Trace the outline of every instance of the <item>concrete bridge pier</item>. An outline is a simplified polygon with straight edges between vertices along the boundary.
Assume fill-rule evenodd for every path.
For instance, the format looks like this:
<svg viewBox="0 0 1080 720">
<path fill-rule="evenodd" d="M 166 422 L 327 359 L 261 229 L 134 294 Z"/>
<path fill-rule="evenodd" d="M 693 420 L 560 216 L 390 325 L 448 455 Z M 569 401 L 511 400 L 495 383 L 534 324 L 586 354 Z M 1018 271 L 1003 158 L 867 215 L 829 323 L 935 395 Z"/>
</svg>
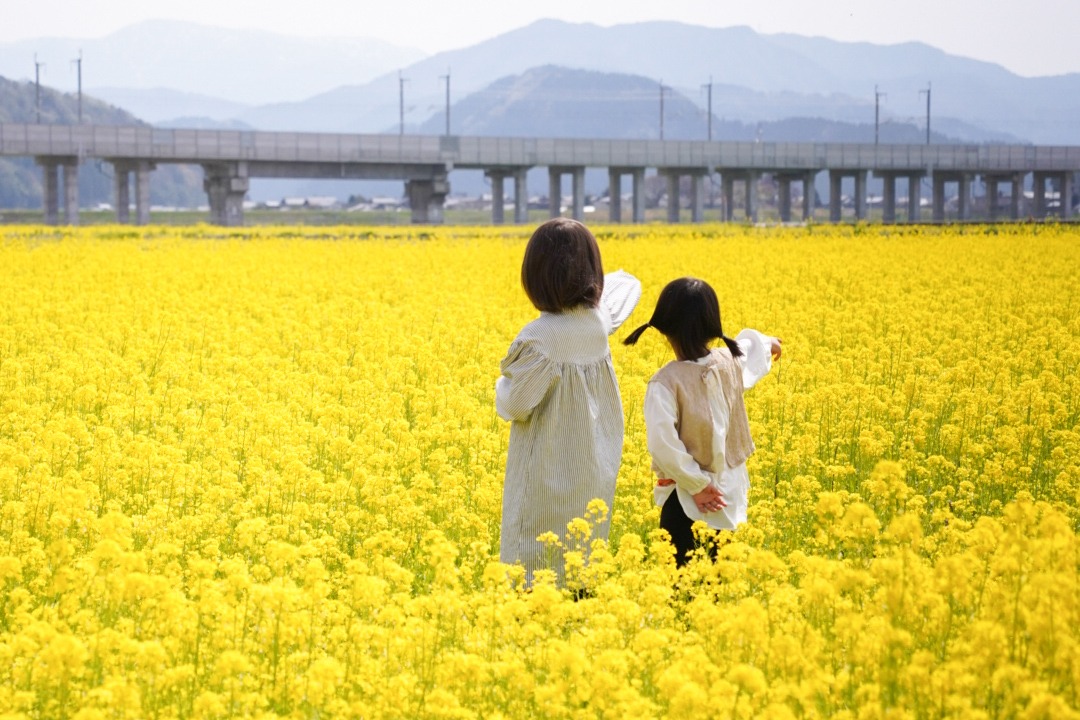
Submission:
<svg viewBox="0 0 1080 720">
<path fill-rule="evenodd" d="M 888 224 L 896 223 L 896 175 L 892 173 L 885 173 L 880 175 L 883 181 L 882 219 L 883 223 Z"/>
<path fill-rule="evenodd" d="M 919 222 L 921 215 L 921 192 L 922 174 L 907 175 L 908 185 L 908 222 Z"/>
<path fill-rule="evenodd" d="M 854 173 L 855 183 L 855 190 L 854 207 L 856 220 L 863 220 L 867 219 L 867 197 L 868 171 L 861 170 Z"/>
<path fill-rule="evenodd" d="M 680 223 L 681 191 L 681 182 L 684 175 L 690 177 L 690 206 L 691 222 L 699 223 L 703 220 L 704 198 L 704 185 L 703 180 L 708 173 L 706 169 L 683 171 L 672 169 L 667 169 L 660 171 L 666 176 L 667 184 L 667 222 L 672 223 Z"/>
<path fill-rule="evenodd" d="M 986 185 L 987 213 L 990 220 L 996 220 L 1001 215 L 1000 186 L 1007 183 L 1010 187 L 1010 197 L 1008 217 L 1014 221 L 1020 218 L 1020 199 L 1022 192 L 1022 185 L 1023 175 L 1018 173 L 1010 174 L 988 174 L 984 176 Z"/>
<path fill-rule="evenodd" d="M 757 186 L 760 173 L 752 170 L 728 170 L 721 172 L 721 187 L 724 207 L 723 214 L 725 221 L 732 221 L 734 217 L 734 185 L 736 181 L 745 182 L 745 205 L 746 219 L 750 222 L 756 222 L 757 218 L 756 197 Z"/>
<path fill-rule="evenodd" d="M 411 220 L 413 224 L 441 224 L 444 220 L 444 208 L 445 198 L 450 188 L 446 175 L 442 174 L 430 179 L 415 179 L 406 181 L 406 189 L 410 204 L 411 212 Z"/>
<path fill-rule="evenodd" d="M 51 161 L 39 161 L 43 171 L 43 186 L 44 222 L 48 225 L 57 225 L 59 221 L 59 192 L 58 163 Z"/>
<path fill-rule="evenodd" d="M 704 181 L 708 171 L 690 173 L 690 197 L 691 223 L 699 223 L 703 221 L 704 198 Z"/>
<path fill-rule="evenodd" d="M 136 225 L 146 225 L 150 223 L 150 178 L 151 172 L 155 167 L 152 163 L 145 161 L 139 161 L 134 167 L 135 184 Z M 241 198 L 241 213 L 242 211 L 242 196 Z"/>
<path fill-rule="evenodd" d="M 492 185 L 492 223 L 500 225 L 505 223 L 505 182 L 506 178 L 512 178 L 514 183 L 514 216 L 513 221 L 518 224 L 527 222 L 527 182 L 526 178 L 527 168 L 493 168 L 485 171 L 485 175 L 490 178 Z"/>
<path fill-rule="evenodd" d="M 969 220 L 971 211 L 971 197 L 972 175 L 966 173 L 962 173 L 957 177 L 958 191 L 958 216 L 961 221 Z"/>
<path fill-rule="evenodd" d="M 721 177 L 721 192 L 723 209 L 722 217 L 725 222 L 729 222 L 733 221 L 734 215 L 734 179 L 730 172 L 722 172 Z"/>
<path fill-rule="evenodd" d="M 513 174 L 515 198 L 514 203 L 514 222 L 518 224 L 523 224 L 528 222 L 528 202 L 527 179 L 527 168 L 520 168 L 515 170 Z"/>
<path fill-rule="evenodd" d="M 145 161 L 114 161 L 114 200 L 116 219 L 119 224 L 127 224 L 130 220 L 130 176 L 133 172 L 135 176 L 135 188 L 136 224 L 141 225 L 150 224 L 150 173 L 155 167 L 152 163 Z"/>
<path fill-rule="evenodd" d="M 664 173 L 666 177 L 667 192 L 667 223 L 676 224 L 680 221 L 680 188 L 681 174 L 677 171 L 667 169 Z"/>
<path fill-rule="evenodd" d="M 65 223 L 69 225 L 79 225 L 78 170 L 78 164 L 77 159 L 72 159 L 61 164 L 63 168 L 64 208 Z"/>
<path fill-rule="evenodd" d="M 1056 172 L 1038 171 L 1033 173 L 1034 197 L 1034 215 L 1038 218 L 1044 218 L 1056 215 L 1063 219 L 1068 219 L 1071 209 L 1072 183 L 1072 172 Z M 1048 181 L 1055 181 L 1058 197 L 1057 212 L 1051 213 L 1046 197 Z"/>
<path fill-rule="evenodd" d="M 1020 219 L 1020 206 L 1023 189 L 1023 180 L 1024 174 L 1020 173 L 1013 174 L 1011 184 L 1010 211 L 1012 219 Z"/>
<path fill-rule="evenodd" d="M 790 176 L 782 175 L 777 175 L 776 179 L 778 186 L 778 194 L 777 201 L 779 216 L 781 222 L 790 222 L 792 205 L 791 200 L 791 180 Z"/>
<path fill-rule="evenodd" d="M 1045 216 L 1046 212 L 1046 182 L 1048 178 L 1048 174 L 1044 172 L 1033 172 L 1033 206 L 1032 213 L 1034 217 L 1041 218 Z"/>
<path fill-rule="evenodd" d="M 919 205 L 921 201 L 919 193 L 921 177 L 900 172 L 874 171 L 875 176 L 883 179 L 883 210 L 882 221 L 887 224 L 895 223 L 897 219 L 897 180 L 901 178 L 906 179 L 908 184 L 907 195 L 907 214 L 909 222 L 916 222 L 919 217 Z"/>
<path fill-rule="evenodd" d="M 644 223 L 644 185 L 645 167 L 609 167 L 609 220 L 613 223 L 622 223 L 622 201 L 621 180 L 623 175 L 630 175 L 632 184 L 631 207 L 631 223 Z"/>
<path fill-rule="evenodd" d="M 243 216 L 243 200 L 249 188 L 248 170 L 245 161 L 235 163 L 213 164 L 204 164 L 204 188 L 208 195 L 210 210 L 210 219 L 213 224 L 224 226 L 242 226 L 244 221 Z M 146 175 L 147 182 L 140 183 L 139 178 L 144 176 L 141 172 L 136 174 L 137 195 L 146 194 L 147 198 L 149 194 L 148 171 Z"/>
<path fill-rule="evenodd" d="M 829 216 L 830 222 L 840 222 L 842 215 L 842 209 L 841 200 L 843 173 L 838 171 L 830 170 L 829 175 Z"/>
<path fill-rule="evenodd" d="M 645 222 L 645 168 L 634 168 L 631 173 L 632 177 L 632 222 L 639 224 Z"/>
<path fill-rule="evenodd" d="M 854 195 L 853 200 L 855 220 L 867 219 L 867 188 L 868 170 L 829 170 L 830 196 L 830 222 L 840 222 L 843 216 L 842 199 L 842 182 L 845 177 L 852 177 L 854 181 Z"/>
<path fill-rule="evenodd" d="M 125 162 L 113 161 L 113 193 L 116 223 L 121 224 L 127 224 L 130 219 L 130 166 Z"/>
<path fill-rule="evenodd" d="M 804 222 L 812 218 L 813 179 L 814 173 L 779 173 L 775 175 L 778 185 L 778 208 L 781 222 L 792 222 L 792 210 L 791 189 L 794 182 L 802 182 L 802 200 L 801 218 Z"/>
<path fill-rule="evenodd" d="M 621 223 L 622 208 L 621 185 L 621 177 L 623 173 L 621 169 L 611 167 L 608 172 L 609 176 L 608 196 L 609 198 L 609 222 L 614 223 Z"/>
<path fill-rule="evenodd" d="M 969 219 L 970 214 L 971 174 L 967 173 L 945 172 L 934 172 L 932 177 L 933 187 L 933 220 L 938 223 L 945 220 L 945 204 L 946 184 L 951 183 L 957 183 L 958 219 L 962 221 Z"/>
<path fill-rule="evenodd" d="M 1072 199 L 1074 174 L 1071 172 L 1065 172 L 1060 174 L 1059 189 L 1059 195 L 1061 200 L 1060 207 L 1060 213 L 1063 220 L 1070 219 L 1072 212 Z"/>
<path fill-rule="evenodd" d="M 550 217 L 555 218 L 561 216 L 561 183 L 563 174 L 572 174 L 572 196 L 571 217 L 581 222 L 584 218 L 584 176 L 585 168 L 580 166 L 572 167 L 553 167 L 549 167 L 549 197 Z"/>
<path fill-rule="evenodd" d="M 78 179 L 78 157 L 62 157 L 60 158 L 38 158 L 37 162 L 42 169 L 43 174 L 44 208 L 44 223 L 52 225 L 59 224 L 60 192 L 61 187 L 59 178 L 62 167 L 63 179 L 64 211 L 64 220 L 66 224 L 75 225 L 79 223 Z"/>
<path fill-rule="evenodd" d="M 484 173 L 491 180 L 492 210 L 492 223 L 496 225 L 500 225 L 504 224 L 504 182 L 507 172 L 498 170 L 489 170 Z"/>
<path fill-rule="evenodd" d="M 1031 214 L 1038 218 L 1047 216 L 1047 174 L 1043 173 L 1031 173 Z"/>
</svg>

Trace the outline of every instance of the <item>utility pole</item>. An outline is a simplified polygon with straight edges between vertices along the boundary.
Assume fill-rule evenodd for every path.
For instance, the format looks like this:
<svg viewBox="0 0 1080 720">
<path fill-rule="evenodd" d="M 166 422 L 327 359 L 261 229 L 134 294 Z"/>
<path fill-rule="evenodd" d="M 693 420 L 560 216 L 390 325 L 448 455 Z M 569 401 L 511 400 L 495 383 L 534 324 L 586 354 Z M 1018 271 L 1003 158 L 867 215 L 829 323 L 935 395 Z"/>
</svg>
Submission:
<svg viewBox="0 0 1080 720">
<path fill-rule="evenodd" d="M 445 134 L 449 137 L 451 125 L 450 116 L 450 83 L 451 77 L 450 72 L 450 68 L 448 67 L 446 75 L 439 78 L 445 80 L 446 86 L 446 98 L 445 102 L 446 106 L 445 110 L 446 124 Z"/>
<path fill-rule="evenodd" d="M 41 104 L 40 81 L 40 76 L 41 68 L 44 67 L 44 63 L 38 61 L 36 52 L 34 57 L 35 65 L 35 97 L 36 121 L 39 125 L 41 122 Z"/>
<path fill-rule="evenodd" d="M 664 140 L 664 96 L 667 89 L 664 85 L 662 79 L 659 84 L 659 139 Z"/>
<path fill-rule="evenodd" d="M 77 70 L 78 106 L 78 123 L 81 124 L 83 116 L 82 111 L 82 52 L 80 48 L 78 58 L 72 61 L 76 66 Z"/>
<path fill-rule="evenodd" d="M 880 113 L 879 111 L 880 99 L 886 95 L 878 91 L 878 86 L 875 84 L 875 145 L 879 144 L 879 135 Z"/>
<path fill-rule="evenodd" d="M 404 84 L 407 80 L 405 77 L 404 79 L 400 70 L 398 71 L 399 87 L 399 134 L 404 136 Z"/>
<path fill-rule="evenodd" d="M 926 90 L 920 90 L 919 93 L 921 97 L 925 92 L 926 100 L 926 143 L 928 146 L 931 142 L 931 125 L 930 120 L 931 114 L 931 84 L 928 80 L 928 85 Z"/>
<path fill-rule="evenodd" d="M 712 94 L 713 80 L 711 75 L 708 84 L 703 86 L 703 87 L 707 88 L 707 105 L 708 109 L 707 124 L 707 139 L 711 142 L 713 138 L 712 129 L 712 121 L 713 117 L 712 106 Z"/>
</svg>

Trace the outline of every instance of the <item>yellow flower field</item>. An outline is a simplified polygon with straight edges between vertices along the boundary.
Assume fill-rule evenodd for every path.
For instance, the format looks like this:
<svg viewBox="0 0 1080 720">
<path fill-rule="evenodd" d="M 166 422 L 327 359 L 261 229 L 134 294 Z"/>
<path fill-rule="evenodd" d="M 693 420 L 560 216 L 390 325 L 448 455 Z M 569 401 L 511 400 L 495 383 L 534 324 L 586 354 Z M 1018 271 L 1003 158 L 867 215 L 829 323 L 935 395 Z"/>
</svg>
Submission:
<svg viewBox="0 0 1080 720">
<path fill-rule="evenodd" d="M 678 226 L 596 227 L 607 270 L 627 269 L 645 284 L 642 304 L 612 344 L 627 419 L 626 445 L 614 508 L 610 543 L 590 543 L 586 518 L 568 558 L 570 589 L 543 578 L 527 593 L 520 572 L 497 564 L 501 484 L 508 430 L 492 407 L 498 364 L 518 329 L 535 315 L 517 280 L 528 228 L 285 229 L 0 227 L 0 718 L 1077 718 L 1080 710 L 1080 227 L 1028 224 L 931 228 Z M 746 398 L 758 451 L 751 461 L 750 523 L 718 538 L 718 560 L 701 559 L 680 576 L 657 525 L 641 409 L 646 380 L 669 358 L 662 337 L 652 333 L 631 349 L 616 342 L 648 316 L 662 284 L 689 273 L 716 286 L 729 335 L 747 325 L 784 338 L 784 358 Z"/>
</svg>

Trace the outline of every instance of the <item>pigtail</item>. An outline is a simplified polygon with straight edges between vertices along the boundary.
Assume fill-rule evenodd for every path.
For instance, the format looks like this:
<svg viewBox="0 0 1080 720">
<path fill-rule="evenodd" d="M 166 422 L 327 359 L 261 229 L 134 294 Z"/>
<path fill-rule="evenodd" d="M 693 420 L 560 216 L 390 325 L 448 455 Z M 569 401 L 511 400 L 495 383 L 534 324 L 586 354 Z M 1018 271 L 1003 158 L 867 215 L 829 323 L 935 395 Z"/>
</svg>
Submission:
<svg viewBox="0 0 1080 720">
<path fill-rule="evenodd" d="M 646 323 L 634 330 L 623 342 L 624 345 L 635 345 L 638 340 L 645 330 L 652 326 L 650 323 Z"/>
<path fill-rule="evenodd" d="M 720 338 L 725 344 L 733 357 L 740 357 L 744 355 L 737 342 L 734 340 L 722 334 L 721 333 Z"/>
</svg>

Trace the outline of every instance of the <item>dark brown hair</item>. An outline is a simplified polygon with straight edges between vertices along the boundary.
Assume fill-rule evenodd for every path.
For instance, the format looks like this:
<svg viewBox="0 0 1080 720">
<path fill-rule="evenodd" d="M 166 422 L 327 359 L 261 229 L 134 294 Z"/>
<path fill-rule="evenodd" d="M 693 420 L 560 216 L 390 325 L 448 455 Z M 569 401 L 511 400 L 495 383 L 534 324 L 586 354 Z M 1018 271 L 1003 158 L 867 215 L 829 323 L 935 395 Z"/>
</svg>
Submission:
<svg viewBox="0 0 1080 720">
<path fill-rule="evenodd" d="M 707 282 L 696 278 L 684 277 L 670 282 L 662 290 L 651 318 L 648 323 L 639 327 L 624 340 L 625 345 L 634 345 L 645 330 L 652 327 L 661 332 L 671 343 L 679 360 L 694 360 L 709 354 L 708 343 L 716 339 L 722 339 L 734 357 L 740 357 L 742 353 L 736 342 L 723 334 L 719 304 L 715 292 Z"/>
<path fill-rule="evenodd" d="M 582 305 L 593 307 L 598 306 L 604 285 L 604 275 L 598 244 L 592 233 L 581 223 L 573 219 L 558 217 L 541 224 L 533 233 L 526 248 L 521 271 L 521 281 L 528 298 L 538 310 L 557 313 Z"/>
</svg>

